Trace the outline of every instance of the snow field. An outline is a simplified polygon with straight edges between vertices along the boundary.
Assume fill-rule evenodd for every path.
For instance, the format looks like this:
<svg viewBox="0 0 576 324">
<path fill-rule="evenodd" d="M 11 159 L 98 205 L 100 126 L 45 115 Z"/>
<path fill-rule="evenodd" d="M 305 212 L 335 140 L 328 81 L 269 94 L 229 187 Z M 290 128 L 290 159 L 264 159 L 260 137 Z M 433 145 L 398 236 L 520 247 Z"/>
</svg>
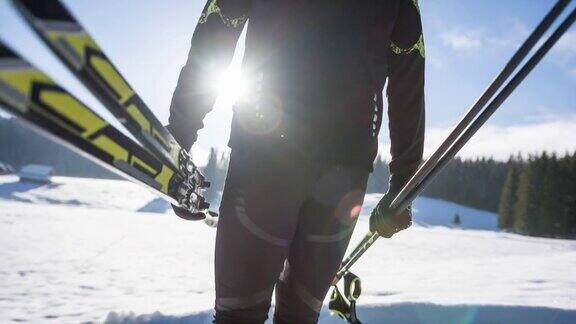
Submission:
<svg viewBox="0 0 576 324">
<path fill-rule="evenodd" d="M 124 181 L 55 178 L 56 185 L 42 186 L 20 183 L 13 177 L 0 177 L 0 323 L 20 321 L 64 323 L 94 322 L 123 323 L 209 323 L 214 300 L 213 265 L 214 230 L 199 222 L 187 222 L 168 214 L 136 212 L 152 202 L 155 210 L 165 211 L 148 191 Z M 468 323 L 576 323 L 576 278 L 573 271 L 576 261 L 576 241 L 527 237 L 494 231 L 496 215 L 433 199 L 421 198 L 414 205 L 416 225 L 388 240 L 380 238 L 352 270 L 362 278 L 363 288 L 359 312 L 364 323 Z M 366 216 L 379 199 L 379 195 L 368 195 L 350 247 L 364 235 L 368 225 Z M 457 229 L 449 228 L 455 212 L 461 216 L 463 228 L 483 228 L 488 230 Z M 324 311 L 320 323 L 339 323 Z"/>
</svg>

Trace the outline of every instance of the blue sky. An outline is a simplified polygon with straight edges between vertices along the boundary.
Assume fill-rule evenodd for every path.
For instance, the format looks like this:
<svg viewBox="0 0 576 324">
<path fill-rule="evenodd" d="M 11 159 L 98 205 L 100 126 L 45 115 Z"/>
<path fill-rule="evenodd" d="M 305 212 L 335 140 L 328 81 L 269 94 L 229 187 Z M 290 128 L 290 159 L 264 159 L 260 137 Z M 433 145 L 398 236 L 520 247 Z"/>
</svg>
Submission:
<svg viewBox="0 0 576 324">
<path fill-rule="evenodd" d="M 433 149 L 481 93 L 555 1 L 542 0 L 505 1 L 420 0 L 425 35 L 427 67 L 426 89 L 427 93 L 427 152 Z M 93 0 L 64 1 L 100 44 L 129 81 L 163 122 L 167 121 L 170 99 L 181 67 L 185 62 L 191 36 L 204 4 L 204 0 L 173 0 L 153 1 L 131 0 L 99 1 Z M 503 159 L 509 154 L 520 151 L 528 153 L 546 149 L 562 152 L 576 149 L 576 28 L 572 27 L 561 41 L 495 115 L 488 125 L 463 151 L 462 156 L 492 156 Z M 112 117 L 102 107 L 55 59 L 23 23 L 10 6 L 8 0 L 0 0 L 0 38 L 9 44 L 106 117 Z M 196 149 L 201 157 L 209 146 L 226 147 L 230 117 L 230 104 L 225 100 L 220 100 L 215 109 L 206 119 L 206 129 L 200 132 L 200 138 Z M 387 132 L 384 126 L 381 136 L 381 151 L 385 155 L 388 147 Z"/>
</svg>

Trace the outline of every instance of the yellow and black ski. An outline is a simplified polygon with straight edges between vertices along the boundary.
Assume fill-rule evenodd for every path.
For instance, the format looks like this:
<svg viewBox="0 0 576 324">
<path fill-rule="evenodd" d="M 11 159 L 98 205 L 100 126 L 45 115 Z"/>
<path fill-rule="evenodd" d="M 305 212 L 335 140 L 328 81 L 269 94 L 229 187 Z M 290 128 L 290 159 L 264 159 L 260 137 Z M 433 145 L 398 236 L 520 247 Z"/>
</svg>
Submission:
<svg viewBox="0 0 576 324">
<path fill-rule="evenodd" d="M 48 46 L 76 76 L 146 148 L 156 155 L 163 161 L 170 164 L 177 169 L 182 168 L 182 156 L 188 161 L 188 153 L 183 151 L 168 130 L 161 124 L 148 107 L 132 88 L 100 48 L 95 41 L 59 0 L 12 0 L 16 7 L 25 19 Z"/>
<path fill-rule="evenodd" d="M 36 68 L 0 41 L 0 107 L 23 120 L 36 131 L 70 148 L 116 173 L 135 182 L 151 188 L 168 201 L 195 211 L 207 212 L 208 206 L 200 195 L 201 188 L 206 187 L 203 177 L 194 169 L 187 175 L 170 165 L 165 163 L 122 133 L 75 97 L 57 84 L 48 76 Z"/>
</svg>

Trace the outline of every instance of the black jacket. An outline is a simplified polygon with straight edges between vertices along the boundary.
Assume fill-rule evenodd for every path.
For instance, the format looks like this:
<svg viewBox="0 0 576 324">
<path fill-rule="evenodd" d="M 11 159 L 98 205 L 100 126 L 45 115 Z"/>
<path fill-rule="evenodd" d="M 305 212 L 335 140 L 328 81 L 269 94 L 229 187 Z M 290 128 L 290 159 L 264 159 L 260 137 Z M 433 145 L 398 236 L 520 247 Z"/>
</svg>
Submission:
<svg viewBox="0 0 576 324">
<path fill-rule="evenodd" d="M 188 148 L 195 142 L 197 131 L 203 126 L 202 119 L 212 109 L 216 96 L 209 80 L 230 63 L 239 36 L 248 20 L 243 71 L 250 79 L 251 91 L 235 105 L 230 145 L 233 149 L 286 145 L 312 157 L 370 168 L 377 151 L 377 137 L 381 122 L 383 105 L 382 92 L 388 78 L 387 94 L 392 160 L 390 164 L 391 174 L 404 179 L 421 162 L 424 137 L 424 49 L 420 16 L 417 0 L 208 0 L 193 36 L 188 60 L 180 75 L 171 105 L 170 128 L 183 147 Z"/>
</svg>

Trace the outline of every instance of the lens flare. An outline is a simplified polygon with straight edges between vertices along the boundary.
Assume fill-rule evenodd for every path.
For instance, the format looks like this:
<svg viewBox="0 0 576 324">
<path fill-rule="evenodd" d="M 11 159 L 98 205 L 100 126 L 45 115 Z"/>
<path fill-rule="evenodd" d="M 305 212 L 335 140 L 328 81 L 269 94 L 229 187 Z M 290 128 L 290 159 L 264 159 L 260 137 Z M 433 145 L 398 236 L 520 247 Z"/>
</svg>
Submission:
<svg viewBox="0 0 576 324">
<path fill-rule="evenodd" d="M 353 207 L 352 208 L 350 211 L 350 215 L 349 215 L 351 219 L 355 219 L 356 218 L 360 215 L 362 207 L 361 205 L 357 205 Z"/>
</svg>

